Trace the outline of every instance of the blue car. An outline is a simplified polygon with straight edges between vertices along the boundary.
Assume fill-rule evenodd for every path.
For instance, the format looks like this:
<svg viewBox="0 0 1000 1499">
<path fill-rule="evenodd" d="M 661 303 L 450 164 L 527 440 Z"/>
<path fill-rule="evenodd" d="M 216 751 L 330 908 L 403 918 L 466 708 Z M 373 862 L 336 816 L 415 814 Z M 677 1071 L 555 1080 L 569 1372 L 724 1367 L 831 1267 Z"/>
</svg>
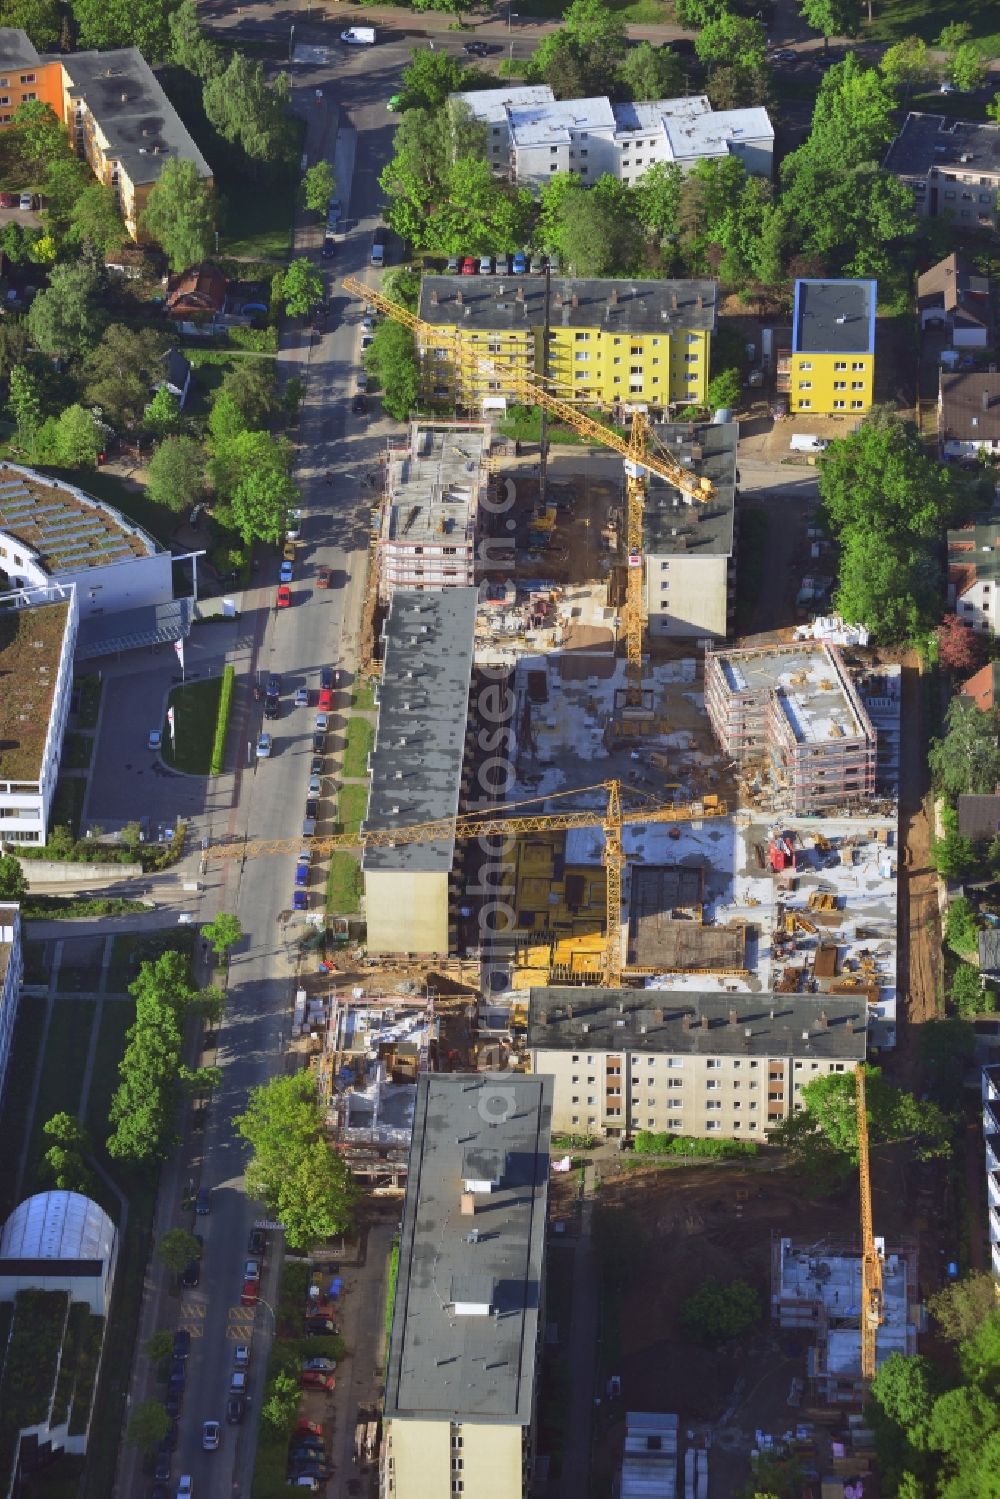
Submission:
<svg viewBox="0 0 1000 1499">
<path fill-rule="evenodd" d="M 288 561 L 283 561 L 280 568 L 279 579 L 280 583 L 284 584 L 288 584 L 292 581 L 293 571 L 293 564 Z"/>
<path fill-rule="evenodd" d="M 302 889 L 295 889 L 293 893 L 292 906 L 295 911 L 305 911 L 308 907 L 308 899 L 307 892 Z"/>
<path fill-rule="evenodd" d="M 296 887 L 303 888 L 308 885 L 309 877 L 309 863 L 302 862 L 296 865 L 295 876 L 295 883 Z"/>
<path fill-rule="evenodd" d="M 526 258 L 524 252 L 518 251 L 513 254 L 511 268 L 513 275 L 523 275 L 526 271 Z"/>
</svg>

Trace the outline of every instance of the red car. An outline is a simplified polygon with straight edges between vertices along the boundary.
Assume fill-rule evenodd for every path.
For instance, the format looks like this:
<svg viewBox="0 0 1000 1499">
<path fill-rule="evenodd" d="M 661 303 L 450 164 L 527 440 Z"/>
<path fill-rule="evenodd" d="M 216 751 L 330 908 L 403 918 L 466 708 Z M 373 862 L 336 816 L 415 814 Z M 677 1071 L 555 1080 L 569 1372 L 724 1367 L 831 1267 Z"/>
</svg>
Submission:
<svg viewBox="0 0 1000 1499">
<path fill-rule="evenodd" d="M 278 587 L 276 602 L 276 607 L 278 610 L 290 607 L 291 602 L 290 589 L 287 584 L 283 584 Z"/>
<path fill-rule="evenodd" d="M 242 1289 L 240 1297 L 240 1304 L 244 1306 L 254 1306 L 257 1304 L 259 1291 L 259 1283 L 255 1280 L 245 1280 Z"/>
<path fill-rule="evenodd" d="M 297 1435 L 308 1433 L 319 1436 L 323 1436 L 324 1428 L 322 1423 L 302 1418 L 298 1421 L 295 1433 Z"/>
<path fill-rule="evenodd" d="M 318 695 L 317 708 L 320 711 L 331 711 L 333 704 L 333 694 L 331 689 L 327 688 L 321 688 Z"/>
<path fill-rule="evenodd" d="M 319 568 L 317 576 L 317 586 L 321 589 L 329 589 L 331 585 L 331 568 L 324 566 Z"/>
<path fill-rule="evenodd" d="M 331 1374 L 325 1374 L 319 1371 L 311 1371 L 307 1370 L 300 1373 L 299 1379 L 300 1389 L 327 1392 L 332 1391 L 335 1387 L 335 1376 Z"/>
<path fill-rule="evenodd" d="M 473 275 L 478 274 L 479 266 L 478 259 L 468 256 L 462 260 L 461 275 Z"/>
</svg>

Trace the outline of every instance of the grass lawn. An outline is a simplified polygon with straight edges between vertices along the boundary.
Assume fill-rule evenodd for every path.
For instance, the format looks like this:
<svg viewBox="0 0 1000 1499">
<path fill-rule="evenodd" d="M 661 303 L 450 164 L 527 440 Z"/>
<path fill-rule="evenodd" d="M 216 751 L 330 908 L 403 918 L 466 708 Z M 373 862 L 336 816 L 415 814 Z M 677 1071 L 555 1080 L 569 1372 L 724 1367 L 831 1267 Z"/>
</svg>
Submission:
<svg viewBox="0 0 1000 1499">
<path fill-rule="evenodd" d="M 539 442 L 541 434 L 541 410 L 537 407 L 515 406 L 509 408 L 507 415 L 499 422 L 498 429 L 502 435 L 510 439 L 523 442 Z M 594 440 L 553 420 L 549 425 L 549 439 L 555 445 L 593 446 Z M 598 411 L 583 412 L 622 436 L 627 436 L 625 429 L 609 421 L 606 414 Z"/>
<path fill-rule="evenodd" d="M 141 962 L 151 961 L 167 950 L 185 951 L 190 961 L 193 952 L 194 934 L 190 929 L 177 931 L 165 931 L 141 934 L 121 934 L 114 937 L 108 972 L 106 989 L 108 993 L 124 993 L 137 975 Z"/>
<path fill-rule="evenodd" d="M 736 585 L 735 630 L 738 635 L 749 632 L 764 575 L 764 559 L 767 547 L 769 527 L 768 518 L 762 511 L 744 510 L 739 515 L 739 544 Z"/>
<path fill-rule="evenodd" d="M 92 730 L 97 726 L 102 686 L 102 678 L 96 674 L 90 674 L 77 679 L 75 685 L 79 693 L 78 724 L 81 729 Z"/>
<path fill-rule="evenodd" d="M 367 809 L 368 787 L 367 783 L 341 787 L 338 797 L 338 818 L 336 831 L 354 833 L 358 831 Z"/>
<path fill-rule="evenodd" d="M 351 706 L 352 710 L 358 712 L 373 711 L 375 707 L 375 683 L 371 680 L 359 680 L 356 684 L 352 693 Z"/>
<path fill-rule="evenodd" d="M 226 375 L 230 373 L 240 364 L 249 361 L 274 369 L 274 356 L 233 351 L 187 348 L 185 354 L 195 371 L 191 395 L 186 410 L 190 414 L 207 416 L 210 406 L 210 398 L 220 387 Z"/>
<path fill-rule="evenodd" d="M 374 725 L 370 720 L 363 718 L 352 718 L 348 721 L 346 743 L 342 766 L 342 775 L 346 778 L 367 777 L 367 757 L 374 745 Z"/>
<path fill-rule="evenodd" d="M 29 941 L 23 942 L 24 980 L 25 984 L 47 984 L 49 979 L 48 943 L 41 941 Z"/>
<path fill-rule="evenodd" d="M 65 1112 L 75 1116 L 79 1107 L 85 1059 L 87 1055 L 96 1011 L 96 1002 L 92 999 L 56 999 L 53 1009 L 31 1130 L 26 1172 L 22 1187 L 23 1196 L 50 1183 L 39 1167 L 46 1143 L 42 1133 L 42 1125 L 57 1112 Z"/>
<path fill-rule="evenodd" d="M 35 1067 L 41 1046 L 46 1006 L 45 1000 L 22 995 L 14 1032 L 0 1117 L 0 1137 L 3 1141 L 3 1148 L 0 1152 L 0 1214 L 5 1218 L 15 1205 L 16 1178 L 22 1146 L 27 1136 L 31 1121 L 30 1101 Z"/>
<path fill-rule="evenodd" d="M 53 801 L 50 823 L 52 827 L 69 826 L 75 839 L 79 836 L 80 824 L 87 784 L 86 778 L 82 776 L 60 776 Z"/>
<path fill-rule="evenodd" d="M 336 851 L 331 854 L 326 889 L 326 910 L 328 914 L 339 915 L 351 914 L 359 910 L 363 884 L 359 861 L 354 855 L 344 851 Z"/>
<path fill-rule="evenodd" d="M 85 963 L 71 961 L 68 955 L 71 949 L 64 946 L 63 957 L 57 978 L 56 991 L 62 994 L 93 994 L 98 991 L 101 968 L 101 956 L 99 952 L 92 961 Z"/>
<path fill-rule="evenodd" d="M 954 17 L 929 0 L 882 0 L 874 6 L 874 18 L 871 25 L 863 22 L 860 39 L 894 43 L 913 33 L 929 43 L 935 42 L 944 24 Z M 960 19 L 970 24 L 973 37 L 985 55 L 996 55 L 1000 50 L 1000 28 L 995 0 L 970 0 L 962 9 Z"/>
<path fill-rule="evenodd" d="M 60 764 L 64 770 L 88 770 L 91 764 L 94 742 L 92 735 L 70 731 L 65 734 Z"/>
<path fill-rule="evenodd" d="M 173 748 L 166 721 L 163 726 L 162 756 L 166 764 L 187 773 L 208 776 L 210 768 L 223 677 L 219 676 L 189 683 L 173 688 L 168 703 L 175 711 L 176 754 Z"/>
</svg>

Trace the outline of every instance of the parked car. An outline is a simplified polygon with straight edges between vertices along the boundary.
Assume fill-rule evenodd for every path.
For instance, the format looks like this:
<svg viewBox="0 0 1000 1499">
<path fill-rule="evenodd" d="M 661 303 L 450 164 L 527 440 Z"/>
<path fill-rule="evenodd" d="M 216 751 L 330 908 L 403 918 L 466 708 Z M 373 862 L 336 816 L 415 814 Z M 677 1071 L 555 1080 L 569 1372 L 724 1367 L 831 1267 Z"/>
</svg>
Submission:
<svg viewBox="0 0 1000 1499">
<path fill-rule="evenodd" d="M 254 1227 L 250 1233 L 248 1244 L 249 1251 L 254 1254 L 262 1258 L 264 1254 L 266 1245 L 266 1235 L 264 1230 L 258 1227 Z"/>
<path fill-rule="evenodd" d="M 522 275 L 526 273 L 526 258 L 523 251 L 515 251 L 512 258 L 511 268 L 513 275 Z"/>
<path fill-rule="evenodd" d="M 326 732 L 328 728 L 328 715 L 326 711 L 317 712 L 314 727 L 316 731 Z"/>
<path fill-rule="evenodd" d="M 335 1386 L 335 1376 L 317 1371 L 306 1371 L 300 1373 L 299 1383 L 301 1388 L 322 1391 L 332 1391 Z"/>
<path fill-rule="evenodd" d="M 240 1304 L 246 1306 L 255 1306 L 258 1300 L 259 1289 L 257 1281 L 244 1281 L 240 1297 Z"/>
<path fill-rule="evenodd" d="M 336 240 L 329 234 L 325 234 L 321 252 L 321 256 L 324 260 L 328 260 L 334 257 L 336 250 Z"/>
<path fill-rule="evenodd" d="M 317 798 L 311 796 L 307 798 L 305 810 L 305 818 L 316 820 L 319 815 L 319 804 Z"/>
<path fill-rule="evenodd" d="M 310 865 L 306 862 L 300 862 L 296 864 L 295 879 L 295 883 L 296 887 L 305 888 L 309 883 Z"/>
<path fill-rule="evenodd" d="M 185 1359 L 189 1356 L 191 1343 L 190 1331 L 184 1327 L 175 1332 L 173 1343 L 173 1359 Z"/>
<path fill-rule="evenodd" d="M 179 1419 L 183 1406 L 183 1389 L 179 1388 L 175 1388 L 168 1391 L 164 1404 L 167 1414 L 170 1419 Z"/>
<path fill-rule="evenodd" d="M 177 1495 L 177 1499 L 191 1499 L 193 1492 L 193 1481 L 191 1475 L 182 1475 L 178 1484 Z"/>
<path fill-rule="evenodd" d="M 170 1454 L 165 1452 L 160 1452 L 155 1459 L 154 1472 L 154 1480 L 168 1483 L 171 1477 L 172 1460 Z"/>
<path fill-rule="evenodd" d="M 308 706 L 309 702 L 309 695 L 308 688 L 303 686 L 296 689 L 294 699 L 295 707 Z"/>
<path fill-rule="evenodd" d="M 329 589 L 331 585 L 331 569 L 327 566 L 322 566 L 318 569 L 317 578 L 317 587 L 320 589 Z"/>
<path fill-rule="evenodd" d="M 253 1258 L 246 1260 L 244 1270 L 244 1280 L 250 1280 L 259 1281 L 260 1277 L 260 1262 L 256 1259 Z"/>
<path fill-rule="evenodd" d="M 325 731 L 318 729 L 314 731 L 312 740 L 314 752 L 320 753 L 324 750 L 325 742 Z"/>
<path fill-rule="evenodd" d="M 238 1369 L 245 1369 L 249 1367 L 251 1360 L 251 1349 L 249 1344 L 237 1344 L 234 1349 L 234 1367 Z"/>
<path fill-rule="evenodd" d="M 287 561 L 283 561 L 280 566 L 279 577 L 280 583 L 287 584 L 292 581 L 293 571 L 292 563 Z"/>
<path fill-rule="evenodd" d="M 292 508 L 287 512 L 286 521 L 286 539 L 291 540 L 298 540 L 301 534 L 301 528 L 302 512 L 300 508 Z"/>
<path fill-rule="evenodd" d="M 461 267 L 461 257 L 455 256 L 450 256 L 447 260 L 445 270 L 445 274 L 459 274 Z"/>
<path fill-rule="evenodd" d="M 329 666 L 325 666 L 320 669 L 320 688 L 332 688 L 335 684 L 334 669 Z"/>
<path fill-rule="evenodd" d="M 177 1389 L 178 1388 L 183 1389 L 186 1383 L 186 1361 L 183 1359 L 177 1359 L 172 1362 L 169 1374 L 168 1383 L 169 1388 Z"/>
<path fill-rule="evenodd" d="M 545 266 L 544 257 L 540 254 L 533 254 L 530 259 L 529 273 L 533 275 L 539 275 L 544 274 Z"/>
<path fill-rule="evenodd" d="M 277 589 L 276 608 L 279 610 L 290 607 L 291 601 L 290 590 L 287 584 L 283 584 Z"/>
<path fill-rule="evenodd" d="M 463 257 L 461 268 L 461 274 L 467 276 L 478 274 L 478 262 L 475 257 L 469 256 Z"/>
<path fill-rule="evenodd" d="M 200 1269 L 201 1255 L 203 1248 L 203 1237 L 195 1233 L 194 1237 L 199 1247 L 199 1253 L 188 1264 L 182 1273 L 181 1282 L 184 1288 L 193 1288 L 198 1286 L 200 1278 Z"/>
<path fill-rule="evenodd" d="M 291 907 L 293 911 L 306 911 L 308 908 L 308 892 L 302 889 L 297 888 L 293 890 L 292 896 Z"/>
<path fill-rule="evenodd" d="M 482 58 L 488 56 L 490 52 L 490 48 L 486 42 L 482 41 L 471 41 L 464 44 L 463 48 L 464 52 L 468 55 Z"/>
<path fill-rule="evenodd" d="M 20 211 L 31 211 L 33 204 L 33 195 L 29 192 L 22 192 L 19 197 L 19 207 Z"/>
<path fill-rule="evenodd" d="M 322 1437 L 324 1430 L 323 1423 L 305 1418 L 300 1418 L 295 1429 L 295 1434 L 303 1432 L 309 1432 Z"/>
<path fill-rule="evenodd" d="M 368 408 L 367 400 L 364 394 L 356 393 L 352 400 L 351 410 L 353 415 L 363 415 L 367 414 Z"/>
<path fill-rule="evenodd" d="M 283 546 L 282 556 L 285 561 L 294 562 L 297 550 L 294 542 L 286 540 Z"/>
<path fill-rule="evenodd" d="M 327 713 L 332 709 L 333 703 L 333 693 L 331 688 L 322 687 L 319 692 L 317 706 L 318 710 L 322 713 Z"/>
<path fill-rule="evenodd" d="M 507 275 L 509 268 L 509 258 L 506 252 L 500 252 L 494 256 L 496 274 L 501 275 Z"/>
<path fill-rule="evenodd" d="M 162 732 L 158 730 L 150 730 L 147 739 L 147 748 L 152 751 L 159 751 L 162 745 Z"/>
<path fill-rule="evenodd" d="M 219 1422 L 214 1420 L 208 1420 L 203 1423 L 202 1434 L 202 1449 L 207 1452 L 213 1452 L 219 1449 L 221 1437 L 221 1426 Z"/>
<path fill-rule="evenodd" d="M 362 331 L 360 350 L 363 356 L 372 345 L 374 340 L 374 333 L 370 331 Z"/>
<path fill-rule="evenodd" d="M 331 1334 L 335 1334 L 339 1331 L 338 1326 L 332 1318 L 320 1316 L 310 1316 L 305 1319 L 304 1328 L 305 1336 L 323 1336 Z"/>
<path fill-rule="evenodd" d="M 230 1425 L 241 1425 L 245 1410 L 245 1396 L 241 1394 L 234 1394 L 229 1396 L 226 1405 L 226 1422 Z"/>
<path fill-rule="evenodd" d="M 256 756 L 258 760 L 269 758 L 271 754 L 272 744 L 271 734 L 263 731 L 258 738 L 256 746 Z"/>
<path fill-rule="evenodd" d="M 0 192 L 0 208 L 11 209 L 17 207 L 19 194 L 9 191 L 7 192 Z"/>
<path fill-rule="evenodd" d="M 232 1370 L 230 1377 L 229 1389 L 231 1394 L 239 1394 L 245 1397 L 247 1392 L 248 1375 L 246 1370 Z"/>
<path fill-rule="evenodd" d="M 489 275 L 493 273 L 494 266 L 492 257 L 488 255 L 480 257 L 479 265 L 479 273 L 483 275 Z"/>
<path fill-rule="evenodd" d="M 310 1356 L 303 1361 L 302 1366 L 303 1370 L 312 1370 L 323 1372 L 331 1373 L 335 1371 L 337 1366 L 336 1360 L 322 1356 Z"/>
<path fill-rule="evenodd" d="M 201 1187 L 196 1195 L 195 1206 L 195 1213 L 198 1215 L 208 1215 L 211 1211 L 211 1191 L 206 1187 Z"/>
<path fill-rule="evenodd" d="M 177 1450 L 179 1439 L 179 1422 L 171 1419 L 166 1433 L 160 1444 L 158 1450 L 160 1454 L 170 1454 Z"/>
</svg>

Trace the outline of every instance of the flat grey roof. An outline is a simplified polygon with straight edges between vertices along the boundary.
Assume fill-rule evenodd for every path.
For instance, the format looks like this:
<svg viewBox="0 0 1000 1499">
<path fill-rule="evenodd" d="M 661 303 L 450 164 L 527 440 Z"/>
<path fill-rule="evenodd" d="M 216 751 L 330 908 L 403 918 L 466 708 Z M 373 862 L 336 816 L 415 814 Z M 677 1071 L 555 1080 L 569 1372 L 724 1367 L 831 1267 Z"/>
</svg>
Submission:
<svg viewBox="0 0 1000 1499">
<path fill-rule="evenodd" d="M 399 590 L 392 595 L 384 629 L 385 651 L 382 680 L 377 690 L 378 712 L 375 746 L 371 754 L 371 782 L 366 823 L 377 829 L 407 826 L 457 815 L 463 764 L 478 592 L 472 587 L 423 592 Z M 435 842 L 387 847 L 365 847 L 362 866 L 369 871 L 449 872 L 453 863 L 454 837 Z"/>
<path fill-rule="evenodd" d="M 184 638 L 190 633 L 193 600 L 182 597 L 156 604 L 145 605 L 104 615 L 92 615 L 80 622 L 75 653 L 76 660 L 95 659 L 122 651 L 171 643 Z"/>
<path fill-rule="evenodd" d="M 506 120 L 508 107 L 522 107 L 543 105 L 554 101 L 553 93 L 549 85 L 512 85 L 506 88 L 476 90 L 449 95 L 449 100 L 459 100 L 468 107 L 476 118 L 487 124 L 498 124 Z"/>
<path fill-rule="evenodd" d="M 731 556 L 733 548 L 738 423 L 720 424 L 661 423 L 654 426 L 654 436 L 674 453 L 684 466 L 713 481 L 716 487 L 716 496 L 708 503 L 698 503 L 657 475 L 650 475 L 644 510 L 644 546 L 648 554 L 680 554 L 696 556 Z"/>
<path fill-rule="evenodd" d="M 531 1422 L 544 1255 L 553 1079 L 507 1073 L 427 1075 L 419 1077 L 401 1235 L 399 1269 L 385 1384 L 385 1417 L 527 1425 Z M 465 1152 L 474 1145 L 499 1154 L 504 1162 L 501 1186 L 488 1194 L 475 1194 L 475 1216 L 461 1214 Z M 454 1297 L 474 1301 L 488 1295 L 491 1315 L 455 1315 Z"/>
<path fill-rule="evenodd" d="M 551 281 L 550 327 L 600 328 L 604 333 L 655 332 L 670 333 L 678 329 L 715 330 L 717 283 L 711 279 L 627 281 L 553 277 Z M 545 276 L 425 276 L 421 283 L 419 315 L 430 324 L 485 329 L 540 328 L 544 323 Z"/>
<path fill-rule="evenodd" d="M 793 353 L 872 353 L 874 349 L 877 282 L 865 280 L 798 280 L 795 284 L 792 336 Z"/>
<path fill-rule="evenodd" d="M 610 136 L 615 128 L 615 117 L 610 102 L 606 96 L 547 102 L 528 106 L 512 106 L 507 110 L 511 136 L 515 146 L 532 147 L 557 143 L 570 143 L 574 131 L 589 133 L 604 131 Z"/>
<path fill-rule="evenodd" d="M 596 987 L 543 987 L 530 989 L 527 1046 L 537 1050 L 648 1051 L 697 1055 L 772 1056 L 864 1060 L 867 1051 L 867 1009 L 865 996 L 846 998 L 824 994 L 820 997 L 768 993 L 755 995 L 669 990 L 608 989 Z"/>
<path fill-rule="evenodd" d="M 776 692 L 782 713 L 798 743 L 824 743 L 868 737 L 871 727 L 842 666 L 839 656 L 825 642 L 802 642 L 794 645 L 717 651 L 717 656 L 729 688 L 734 694 Z"/>
<path fill-rule="evenodd" d="M 69 97 L 82 96 L 109 143 L 107 155 L 122 162 L 133 183 L 145 184 L 157 181 L 168 158 L 192 160 L 202 178 L 213 176 L 210 168 L 139 49 L 123 48 L 106 51 L 88 51 L 62 55 L 58 58 L 70 81 Z"/>
<path fill-rule="evenodd" d="M 971 174 L 1000 172 L 1000 125 L 947 118 L 933 114 L 911 112 L 907 116 L 899 133 L 889 148 L 884 163 L 885 169 L 905 178 L 925 179 L 933 168 L 961 169 Z M 962 161 L 963 156 L 971 157 L 969 161 Z"/>
<path fill-rule="evenodd" d="M 441 426 L 417 421 L 412 424 L 410 438 L 404 449 L 389 447 L 386 486 L 389 501 L 383 518 L 382 541 L 407 545 L 447 545 L 450 539 L 468 541 L 474 528 L 480 485 L 483 478 L 483 458 L 488 446 L 489 427 L 483 425 Z"/>
<path fill-rule="evenodd" d="M 37 66 L 41 60 L 37 51 L 24 30 L 16 27 L 0 27 L 0 68 L 27 67 Z"/>
<path fill-rule="evenodd" d="M 657 100 L 614 103 L 612 107 L 615 121 L 616 137 L 638 133 L 651 133 L 662 134 L 664 116 L 693 120 L 702 115 L 711 113 L 711 103 L 706 95 Z"/>
<path fill-rule="evenodd" d="M 766 140 L 773 143 L 774 130 L 766 110 L 761 106 L 724 111 L 703 113 L 684 120 L 671 116 L 664 116 L 663 129 L 673 157 L 679 161 L 693 157 L 726 156 L 732 148 L 754 141 Z"/>
</svg>

